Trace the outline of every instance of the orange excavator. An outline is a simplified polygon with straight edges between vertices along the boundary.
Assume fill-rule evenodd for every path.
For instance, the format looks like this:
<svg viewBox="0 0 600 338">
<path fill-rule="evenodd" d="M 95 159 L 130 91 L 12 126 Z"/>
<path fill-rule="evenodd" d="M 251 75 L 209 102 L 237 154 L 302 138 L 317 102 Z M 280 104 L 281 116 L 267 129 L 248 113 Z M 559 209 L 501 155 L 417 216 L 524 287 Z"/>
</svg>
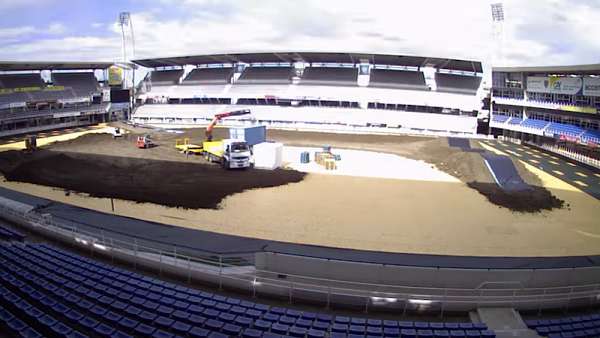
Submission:
<svg viewBox="0 0 600 338">
<path fill-rule="evenodd" d="M 228 117 L 235 116 L 239 116 L 244 115 L 251 114 L 251 111 L 248 109 L 242 109 L 244 110 L 240 110 L 215 114 L 211 122 L 207 127 L 205 133 L 206 137 L 206 141 L 210 142 L 211 140 L 212 142 L 212 132 L 214 128 L 218 123 L 221 119 Z"/>
</svg>

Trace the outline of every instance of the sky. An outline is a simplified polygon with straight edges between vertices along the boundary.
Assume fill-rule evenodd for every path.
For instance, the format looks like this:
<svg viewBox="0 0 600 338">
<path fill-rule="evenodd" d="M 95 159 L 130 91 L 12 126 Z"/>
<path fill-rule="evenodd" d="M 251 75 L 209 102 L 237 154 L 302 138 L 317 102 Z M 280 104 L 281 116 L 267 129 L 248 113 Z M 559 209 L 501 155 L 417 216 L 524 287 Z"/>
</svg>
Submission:
<svg viewBox="0 0 600 338">
<path fill-rule="evenodd" d="M 348 0 L 62 0 L 0 0 L 0 60 L 41 61 L 121 61 L 121 31 L 116 19 L 121 11 L 131 12 L 136 45 L 135 58 L 142 58 L 232 52 L 267 51 L 322 51 L 376 53 L 456 58 L 483 61 L 485 66 L 500 66 L 563 65 L 600 63 L 600 0 L 504 0 L 505 19 L 501 34 L 494 34 L 500 29 L 492 24 L 490 4 L 497 1 L 479 0 L 360 1 Z"/>
</svg>

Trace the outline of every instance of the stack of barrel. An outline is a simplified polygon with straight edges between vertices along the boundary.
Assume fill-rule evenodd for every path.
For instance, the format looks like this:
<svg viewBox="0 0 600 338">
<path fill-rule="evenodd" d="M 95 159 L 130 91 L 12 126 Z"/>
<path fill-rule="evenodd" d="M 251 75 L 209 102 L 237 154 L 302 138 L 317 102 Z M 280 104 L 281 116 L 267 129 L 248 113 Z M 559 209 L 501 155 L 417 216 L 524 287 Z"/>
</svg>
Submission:
<svg viewBox="0 0 600 338">
<path fill-rule="evenodd" d="M 305 164 L 310 162 L 310 155 L 308 151 L 305 151 L 301 153 L 301 163 Z"/>
<path fill-rule="evenodd" d="M 337 168 L 335 160 L 335 156 L 329 152 L 315 152 L 315 161 L 319 164 L 325 167 L 326 170 L 334 170 Z"/>
</svg>

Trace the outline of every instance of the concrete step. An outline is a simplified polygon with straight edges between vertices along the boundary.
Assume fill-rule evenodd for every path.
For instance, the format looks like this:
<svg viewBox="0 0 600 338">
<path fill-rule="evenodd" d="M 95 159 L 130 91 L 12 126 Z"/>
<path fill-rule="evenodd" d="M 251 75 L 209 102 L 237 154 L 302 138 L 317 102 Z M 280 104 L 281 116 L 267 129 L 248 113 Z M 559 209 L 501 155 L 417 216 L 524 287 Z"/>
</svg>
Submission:
<svg viewBox="0 0 600 338">
<path fill-rule="evenodd" d="M 495 331 L 498 338 L 520 337 L 525 338 L 530 338 L 539 337 L 535 331 L 528 329 L 526 325 L 517 311 L 511 308 L 479 308 L 476 313 L 478 320 L 487 324 L 488 328 Z"/>
</svg>

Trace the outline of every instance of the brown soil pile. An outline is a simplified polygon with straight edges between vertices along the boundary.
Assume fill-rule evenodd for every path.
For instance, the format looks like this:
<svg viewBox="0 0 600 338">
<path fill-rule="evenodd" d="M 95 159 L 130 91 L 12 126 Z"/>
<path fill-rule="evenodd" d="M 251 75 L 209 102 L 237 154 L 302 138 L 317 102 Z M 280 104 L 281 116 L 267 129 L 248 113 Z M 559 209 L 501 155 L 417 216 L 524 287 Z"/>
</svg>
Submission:
<svg viewBox="0 0 600 338">
<path fill-rule="evenodd" d="M 33 154 L 26 154 L 14 151 L 0 153 L 0 170 L 7 180 L 30 183 L 61 188 L 72 191 L 86 193 L 94 197 L 123 199 L 139 202 L 149 202 L 169 206 L 195 209 L 202 208 L 217 209 L 220 203 L 226 196 L 244 191 L 249 189 L 278 186 L 301 181 L 306 174 L 297 171 L 289 170 L 277 170 L 271 171 L 254 169 L 242 170 L 224 170 L 218 166 L 198 163 L 178 163 L 156 160 L 75 153 L 65 153 L 41 150 Z"/>
<path fill-rule="evenodd" d="M 506 191 L 500 188 L 494 183 L 468 182 L 468 186 L 476 190 L 483 195 L 492 203 L 501 207 L 505 207 L 518 212 L 527 212 L 531 213 L 540 212 L 543 210 L 551 210 L 555 208 L 564 208 L 565 202 L 551 194 L 547 189 L 535 186 L 531 186 L 529 190 L 515 191 Z"/>
</svg>

